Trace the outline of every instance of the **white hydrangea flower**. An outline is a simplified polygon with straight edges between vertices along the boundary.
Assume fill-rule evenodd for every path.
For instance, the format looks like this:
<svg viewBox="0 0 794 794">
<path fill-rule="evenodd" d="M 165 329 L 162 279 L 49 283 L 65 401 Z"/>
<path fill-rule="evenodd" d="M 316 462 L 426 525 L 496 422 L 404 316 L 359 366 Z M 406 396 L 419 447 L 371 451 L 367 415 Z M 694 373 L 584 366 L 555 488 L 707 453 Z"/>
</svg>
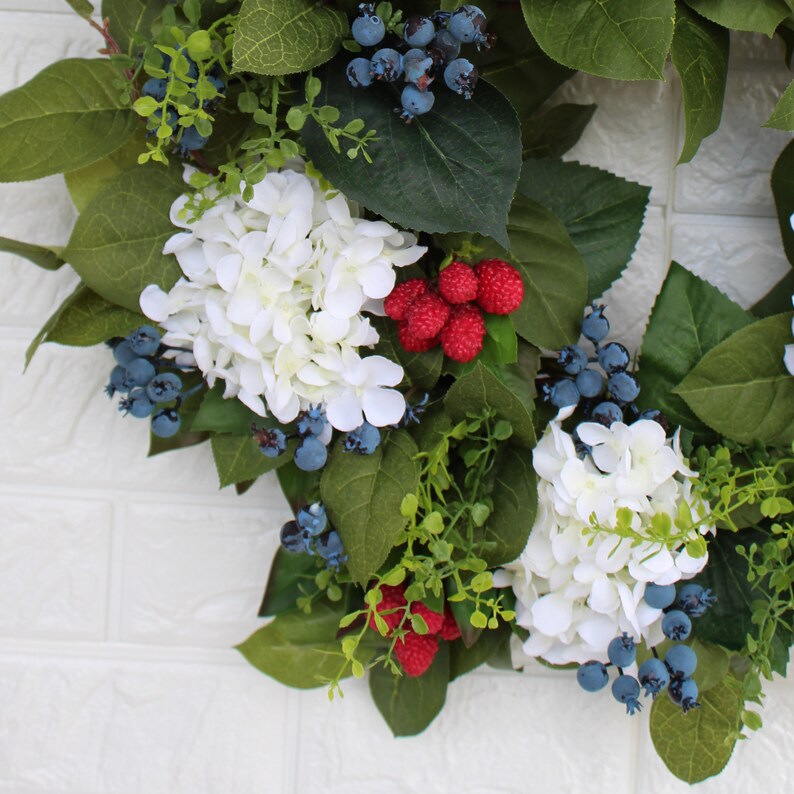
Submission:
<svg viewBox="0 0 794 794">
<path fill-rule="evenodd" d="M 606 662 L 609 641 L 624 632 L 653 646 L 663 639 L 661 628 L 662 611 L 649 606 L 643 599 L 646 583 L 669 584 L 695 576 L 707 563 L 708 555 L 693 558 L 680 542 L 673 550 L 658 542 L 631 540 L 610 532 L 593 533 L 592 516 L 601 527 L 616 527 L 619 510 L 631 510 L 631 528 L 642 537 L 655 514 L 664 513 L 675 519 L 682 501 L 688 503 L 694 522 L 703 522 L 698 530 L 692 529 L 689 539 L 715 531 L 705 520 L 709 513 L 709 505 L 692 495 L 692 481 L 697 475 L 686 465 L 676 435 L 669 441 L 659 423 L 641 419 L 630 425 L 615 422 L 609 429 L 597 423 L 581 423 L 577 429 L 578 437 L 593 450 L 584 459 L 578 456 L 574 439 L 560 426 L 571 410 L 563 410 L 551 424 L 533 452 L 533 464 L 539 479 L 537 516 L 525 549 L 517 560 L 496 573 L 496 584 L 513 587 L 516 597 L 517 623 L 531 632 L 522 649 L 527 657 L 541 657 L 554 664 L 581 663 L 594 659 Z"/>
<path fill-rule="evenodd" d="M 352 430 L 366 420 L 377 427 L 397 423 L 405 411 L 404 397 L 392 388 L 402 381 L 402 368 L 380 356 L 360 357 L 358 348 L 374 346 L 379 336 L 362 312 L 375 312 L 395 285 L 395 268 L 415 263 L 426 251 L 411 233 L 401 232 L 384 221 L 371 221 L 358 217 L 358 207 L 338 192 L 325 192 L 316 180 L 306 175 L 300 162 L 280 171 L 272 171 L 254 187 L 250 202 L 238 195 L 222 197 L 206 192 L 216 203 L 198 219 L 185 219 L 184 210 L 191 196 L 183 195 L 171 207 L 171 221 L 181 230 L 166 242 L 163 253 L 175 255 L 184 274 L 168 293 L 153 284 L 143 290 L 139 301 L 144 314 L 165 328 L 164 343 L 191 350 L 198 366 L 211 387 L 217 379 L 225 381 L 225 398 L 237 398 L 262 417 L 268 411 L 281 422 L 289 422 L 310 405 L 327 404 L 329 422 L 340 431 Z"/>
</svg>

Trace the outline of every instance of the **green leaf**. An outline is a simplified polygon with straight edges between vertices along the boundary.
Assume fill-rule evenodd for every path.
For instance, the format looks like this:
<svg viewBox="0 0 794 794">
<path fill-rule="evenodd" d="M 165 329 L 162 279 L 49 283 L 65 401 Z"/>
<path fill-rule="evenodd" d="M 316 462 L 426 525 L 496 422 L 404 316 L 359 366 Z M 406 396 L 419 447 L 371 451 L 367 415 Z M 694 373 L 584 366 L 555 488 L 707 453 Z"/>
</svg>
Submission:
<svg viewBox="0 0 794 794">
<path fill-rule="evenodd" d="M 772 171 L 771 182 L 783 244 L 789 262 L 794 264 L 794 231 L 789 220 L 794 212 L 794 141 L 791 141 L 783 150 L 779 156 Z M 785 308 L 791 306 L 790 301 Z M 791 293 L 790 289 L 789 294 L 789 302 Z"/>
<path fill-rule="evenodd" d="M 673 22 L 675 15 L 675 0 L 564 0 L 522 0 L 521 4 L 528 27 L 544 51 L 555 60 L 569 67 L 603 77 L 628 80 L 649 79 L 664 80 L 663 69 L 673 35 Z"/>
<path fill-rule="evenodd" d="M 752 323 L 754 318 L 716 288 L 673 262 L 654 306 L 641 348 L 639 375 L 641 386 L 640 404 L 648 408 L 657 408 L 665 414 L 673 425 L 681 425 L 692 430 L 706 431 L 681 397 L 673 393 L 674 389 L 711 349 L 736 331 Z"/>
<path fill-rule="evenodd" d="M 341 445 L 336 445 L 330 455 L 321 480 L 321 493 L 330 521 L 340 534 L 348 557 L 348 569 L 353 580 L 364 585 L 384 562 L 406 524 L 399 509 L 405 495 L 416 491 L 418 479 L 418 465 L 414 458 L 418 451 L 415 443 L 407 431 L 398 430 L 388 433 L 372 455 L 357 455 L 345 452 Z"/>
<path fill-rule="evenodd" d="M 697 657 L 697 667 L 692 676 L 696 683 L 701 694 L 720 684 L 728 673 L 730 665 L 730 654 L 723 648 L 717 645 L 705 642 L 696 636 L 690 644 Z"/>
<path fill-rule="evenodd" d="M 163 10 L 163 0 L 102 0 L 101 13 L 103 19 L 108 18 L 110 22 L 108 29 L 124 54 L 131 55 L 141 48 L 142 41 L 151 37 L 152 26 Z"/>
<path fill-rule="evenodd" d="M 372 355 L 381 355 L 401 365 L 404 370 L 404 384 L 429 389 L 435 386 L 441 374 L 443 358 L 443 353 L 440 347 L 419 353 L 409 353 L 403 348 L 398 339 L 397 330 L 397 324 L 388 318 L 371 316 L 369 320 L 380 336 L 380 340 L 372 351 Z"/>
<path fill-rule="evenodd" d="M 412 736 L 421 733 L 433 720 L 441 710 L 445 702 L 450 666 L 448 643 L 440 641 L 438 651 L 430 667 L 423 675 L 415 677 L 394 675 L 389 669 L 379 665 L 370 670 L 369 681 L 370 690 L 373 700 L 384 719 L 395 736 Z"/>
<path fill-rule="evenodd" d="M 213 434 L 211 438 L 212 452 L 219 478 L 221 488 L 234 484 L 253 480 L 285 463 L 292 457 L 289 449 L 278 457 L 269 458 L 262 454 L 256 442 L 250 434 L 246 435 Z"/>
<path fill-rule="evenodd" d="M 497 315 L 485 313 L 486 336 L 483 341 L 483 348 L 480 358 L 486 362 L 499 366 L 516 363 L 517 357 L 517 338 L 511 317 L 507 315 Z"/>
<path fill-rule="evenodd" d="M 65 263 L 61 255 L 61 249 L 23 242 L 0 236 L 0 251 L 22 257 L 44 269 L 53 271 L 58 269 Z"/>
<path fill-rule="evenodd" d="M 532 116 L 522 122 L 522 156 L 525 160 L 529 158 L 559 158 L 577 143 L 581 135 L 597 109 L 596 104 L 582 105 L 566 103 L 548 109 Z"/>
<path fill-rule="evenodd" d="M 79 217 L 63 255 L 90 288 L 106 299 L 134 311 L 138 309 L 140 292 L 150 284 L 157 284 L 168 290 L 182 273 L 175 258 L 161 253 L 165 242 L 176 231 L 169 219 L 170 206 L 184 188 L 177 164 L 167 169 L 157 164 L 148 164 L 121 174 L 96 195 Z"/>
<path fill-rule="evenodd" d="M 685 124 L 685 141 L 678 163 L 689 162 L 697 151 L 703 139 L 717 130 L 720 123 L 727 79 L 729 48 L 729 31 L 688 11 L 684 5 L 679 4 L 671 53 L 672 61 L 680 77 L 682 86 Z"/>
<path fill-rule="evenodd" d="M 283 684 L 302 689 L 319 687 L 334 677 L 344 667 L 343 677 L 350 675 L 350 666 L 343 657 L 337 637 L 339 622 L 344 614 L 343 606 L 331 605 L 322 602 L 313 604 L 311 614 L 295 610 L 277 615 L 272 622 L 257 631 L 236 648 L 251 665 Z M 361 645 L 357 654 L 359 660 L 365 663 L 374 650 L 370 647 Z"/>
<path fill-rule="evenodd" d="M 503 419 L 511 423 L 514 432 L 512 437 L 516 442 L 529 447 L 533 446 L 536 440 L 532 417 L 532 402 L 527 389 L 526 393 L 522 393 L 508 386 L 486 367 L 478 362 L 472 371 L 464 375 L 455 382 L 446 394 L 444 402 L 447 410 L 454 421 L 466 420 L 468 413 L 479 414 L 483 408 L 490 408 L 498 418 Z"/>
<path fill-rule="evenodd" d="M 283 494 L 293 512 L 296 513 L 299 508 L 309 503 L 320 501 L 320 487 L 321 471 L 307 472 L 301 470 L 294 464 L 294 460 L 290 459 L 275 471 Z"/>
<path fill-rule="evenodd" d="M 77 14 L 87 19 L 93 14 L 94 10 L 92 3 L 87 0 L 65 0 Z"/>
<path fill-rule="evenodd" d="M 792 81 L 786 89 L 781 97 L 772 113 L 763 126 L 788 131 L 794 130 L 794 81 Z"/>
<path fill-rule="evenodd" d="M 675 705 L 668 697 L 659 697 L 653 704 L 650 721 L 650 732 L 655 749 L 668 768 L 675 776 L 688 783 L 699 782 L 719 773 L 730 759 L 735 742 L 733 735 L 740 728 L 740 715 L 744 704 L 738 693 L 738 687 L 721 683 L 698 697 L 702 706 L 683 715 L 680 707 Z"/>
<path fill-rule="evenodd" d="M 790 309 L 792 305 L 792 294 L 794 294 L 794 271 L 790 270 L 784 276 L 762 299 L 752 306 L 751 311 L 755 316 L 760 318 L 782 313 Z"/>
<path fill-rule="evenodd" d="M 626 180 L 607 171 L 574 162 L 563 162 L 559 160 L 529 160 L 524 163 L 518 189 L 523 194 L 550 210 L 564 225 L 574 244 L 584 260 L 588 277 L 588 299 L 592 300 L 605 292 L 625 268 L 634 252 L 639 237 L 650 192 L 650 188 Z"/>
<path fill-rule="evenodd" d="M 295 609 L 297 599 L 302 596 L 301 585 L 308 585 L 313 591 L 315 574 L 317 569 L 316 562 L 317 558 L 306 554 L 296 554 L 286 551 L 283 547 L 279 547 L 273 559 L 263 600 L 258 613 L 258 617 L 267 617 L 276 615 Z"/>
<path fill-rule="evenodd" d="M 55 62 L 23 85 L 0 97 L 0 181 L 7 182 L 31 180 L 83 167 L 105 156 L 125 143 L 136 130 L 138 123 L 136 114 L 120 102 L 119 89 L 112 84 L 121 77 L 119 70 L 106 59 L 66 59 Z"/>
<path fill-rule="evenodd" d="M 407 126 L 394 111 L 400 101 L 394 86 L 377 86 L 374 91 L 352 89 L 346 79 L 344 63 L 336 60 L 322 71 L 323 88 L 318 101 L 341 109 L 340 127 L 356 117 L 364 119 L 368 129 L 376 129 L 380 140 L 370 144 L 367 150 L 374 162 L 370 164 L 360 157 L 351 161 L 343 154 L 336 154 L 317 123 L 309 121 L 302 133 L 310 158 L 327 179 L 350 198 L 403 227 L 430 232 L 466 231 L 483 233 L 507 245 L 505 226 L 520 167 L 520 128 L 514 109 L 498 91 L 481 80 L 472 99 L 466 102 L 450 91 L 437 91 L 433 109 Z"/>
<path fill-rule="evenodd" d="M 759 320 L 739 330 L 708 352 L 705 356 L 674 390 L 688 405 L 701 421 L 724 436 L 743 443 L 756 442 L 782 446 L 791 444 L 794 439 L 794 380 L 783 364 L 784 347 L 792 340 L 792 314 L 787 313 Z"/>
<path fill-rule="evenodd" d="M 711 21 L 730 29 L 764 33 L 771 38 L 781 21 L 792 13 L 785 0 L 687 0 L 687 4 L 701 15 Z"/>
<path fill-rule="evenodd" d="M 505 446 L 496 463 L 494 484 L 491 494 L 493 509 L 484 530 L 477 537 L 490 545 L 483 548 L 480 555 L 492 567 L 506 564 L 515 560 L 525 548 L 534 520 L 537 507 L 537 480 L 532 464 L 532 454 L 529 450 L 511 445 Z"/>
<path fill-rule="evenodd" d="M 206 392 L 192 426 L 193 431 L 210 431 L 216 433 L 227 433 L 241 435 L 250 434 L 252 422 L 262 422 L 261 418 L 236 398 L 224 399 L 223 395 L 224 389 L 224 383 L 218 383 L 211 389 Z"/>
<path fill-rule="evenodd" d="M 450 652 L 450 681 L 458 678 L 501 654 L 506 646 L 509 646 L 510 632 L 508 624 L 501 623 L 498 629 L 480 632 L 474 644 L 468 648 L 461 638 L 449 644 Z"/>
<path fill-rule="evenodd" d="M 268 75 L 283 75 L 302 72 L 317 66 L 332 58 L 341 45 L 342 36 L 348 31 L 347 21 L 342 13 L 319 0 L 243 0 L 238 20 L 233 49 L 234 69 Z"/>
</svg>

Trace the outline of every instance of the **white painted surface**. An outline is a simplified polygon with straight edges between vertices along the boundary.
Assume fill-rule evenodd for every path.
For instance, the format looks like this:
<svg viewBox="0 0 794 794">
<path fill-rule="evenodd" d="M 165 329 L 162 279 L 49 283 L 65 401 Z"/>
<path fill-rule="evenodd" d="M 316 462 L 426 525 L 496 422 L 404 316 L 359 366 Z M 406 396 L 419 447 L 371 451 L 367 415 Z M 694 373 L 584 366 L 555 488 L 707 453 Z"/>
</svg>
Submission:
<svg viewBox="0 0 794 794">
<path fill-rule="evenodd" d="M 255 616 L 280 524 L 288 515 L 274 479 L 265 478 L 243 497 L 219 490 L 209 450 L 201 447 L 146 461 L 145 426 L 118 416 L 101 392 L 111 363 L 104 350 L 42 349 L 23 378 L 22 369 L 26 344 L 76 280 L 67 269 L 50 275 L 15 257 L 1 255 L 0 348 L 4 371 L 0 385 L 0 791 L 12 794 L 275 794 L 282 792 L 521 794 L 666 794 L 686 790 L 665 772 L 648 745 L 646 717 L 628 719 L 608 697 L 585 697 L 567 673 L 475 674 L 451 685 L 444 714 L 421 738 L 392 740 L 361 683 L 348 684 L 345 699 L 329 703 L 324 692 L 290 692 L 248 668 L 231 648 L 259 624 Z M 643 237 L 630 269 L 608 294 L 615 334 L 636 346 L 671 256 L 747 305 L 765 292 L 788 267 L 776 239 L 767 173 L 788 136 L 760 128 L 786 78 L 776 45 L 759 36 L 743 36 L 736 43 L 723 127 L 691 164 L 674 170 L 679 142 L 680 96 L 675 84 L 619 84 L 580 75 L 560 92 L 567 100 L 599 102 L 600 110 L 571 156 L 653 186 Z M 64 55 L 91 55 L 99 45 L 96 36 L 58 0 L 1 0 L 0 46 L 5 54 L 0 90 L 8 90 Z M 786 749 L 794 721 L 794 687 L 778 681 L 771 687 L 763 732 L 742 745 L 725 775 L 701 787 L 705 793 L 757 788 L 775 792 L 791 789 L 794 766 Z M 0 234 L 41 242 L 65 242 L 74 215 L 60 177 L 29 184 L 0 186 Z"/>
</svg>

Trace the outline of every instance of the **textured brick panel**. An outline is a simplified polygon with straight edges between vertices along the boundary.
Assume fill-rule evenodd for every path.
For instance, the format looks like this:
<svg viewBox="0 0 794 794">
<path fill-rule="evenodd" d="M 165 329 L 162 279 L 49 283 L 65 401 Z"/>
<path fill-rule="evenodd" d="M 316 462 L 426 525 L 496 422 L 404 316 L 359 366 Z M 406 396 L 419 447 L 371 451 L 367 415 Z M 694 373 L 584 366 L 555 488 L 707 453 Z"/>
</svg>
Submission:
<svg viewBox="0 0 794 794">
<path fill-rule="evenodd" d="M 0 634 L 21 637 L 58 637 L 80 639 L 101 639 L 105 632 L 106 592 L 112 513 L 109 503 L 79 500 L 35 497 L 17 497 L 2 495 L 0 499 Z"/>
</svg>

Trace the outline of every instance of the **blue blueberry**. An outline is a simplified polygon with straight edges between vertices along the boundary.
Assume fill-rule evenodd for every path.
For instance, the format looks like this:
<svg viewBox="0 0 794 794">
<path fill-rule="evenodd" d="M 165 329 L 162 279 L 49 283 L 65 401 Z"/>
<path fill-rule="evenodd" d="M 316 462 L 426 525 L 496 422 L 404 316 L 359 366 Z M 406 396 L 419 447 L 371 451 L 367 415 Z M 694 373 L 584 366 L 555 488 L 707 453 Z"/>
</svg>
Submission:
<svg viewBox="0 0 794 794">
<path fill-rule="evenodd" d="M 608 389 L 613 398 L 619 402 L 624 404 L 633 402 L 640 393 L 640 387 L 635 377 L 631 374 L 625 371 L 621 371 L 609 376 Z"/>
<path fill-rule="evenodd" d="M 301 529 L 305 530 L 312 536 L 320 535 L 326 529 L 327 523 L 327 516 L 324 506 L 320 503 L 314 503 L 306 507 L 301 508 L 298 512 L 296 518 L 298 525 Z"/>
<path fill-rule="evenodd" d="M 384 22 L 380 17 L 374 14 L 366 14 L 356 18 L 352 23 L 351 30 L 353 37 L 357 43 L 364 47 L 368 47 L 373 46 L 381 42 L 385 35 L 386 31 Z"/>
<path fill-rule="evenodd" d="M 436 34 L 435 26 L 433 22 L 430 18 L 425 16 L 416 15 L 408 18 L 404 24 L 403 33 L 403 37 L 406 43 L 411 47 L 426 47 L 432 42 Z"/>
<path fill-rule="evenodd" d="M 113 397 L 116 392 L 127 392 L 129 387 L 127 385 L 125 379 L 126 368 L 120 365 L 116 365 L 112 370 L 110 376 L 109 381 L 105 388 L 105 392 L 109 397 Z"/>
<path fill-rule="evenodd" d="M 632 637 L 624 631 L 621 636 L 615 638 L 609 643 L 607 651 L 609 661 L 616 666 L 622 668 L 630 666 L 636 659 L 636 646 Z"/>
<path fill-rule="evenodd" d="M 460 52 L 460 42 L 449 30 L 439 30 L 428 48 L 428 52 L 434 59 L 437 65 L 448 62 L 457 58 Z"/>
<path fill-rule="evenodd" d="M 129 414 L 136 418 L 146 418 L 152 414 L 156 406 L 147 396 L 145 392 L 142 388 L 133 388 L 126 397 L 120 400 L 118 408 L 126 415 Z"/>
<path fill-rule="evenodd" d="M 687 678 L 691 676 L 697 667 L 697 656 L 690 646 L 678 644 L 669 648 L 665 655 L 664 662 L 672 676 L 680 678 Z"/>
<path fill-rule="evenodd" d="M 302 440 L 296 449 L 294 455 L 294 461 L 297 467 L 304 471 L 315 471 L 321 469 L 325 464 L 327 460 L 327 450 L 324 444 L 315 437 L 309 436 Z"/>
<path fill-rule="evenodd" d="M 137 386 L 144 387 L 156 376 L 156 370 L 154 366 L 148 359 L 139 357 L 134 359 L 127 364 L 125 374 L 125 381 L 130 387 Z"/>
<path fill-rule="evenodd" d="M 328 422 L 323 411 L 322 407 L 318 405 L 301 412 L 298 419 L 296 426 L 298 433 L 302 436 L 309 436 L 307 435 L 319 436 L 327 426 Z"/>
<path fill-rule="evenodd" d="M 384 48 L 377 51 L 371 59 L 372 73 L 375 79 L 387 82 L 394 82 L 403 73 L 403 61 L 402 57 L 396 50 L 389 48 Z"/>
<path fill-rule="evenodd" d="M 647 583 L 644 593 L 644 599 L 649 606 L 656 609 L 663 609 L 671 605 L 674 601 L 676 597 L 676 590 L 675 585 L 660 585 L 653 583 Z"/>
<path fill-rule="evenodd" d="M 272 459 L 277 457 L 283 453 L 287 447 L 287 440 L 286 436 L 282 430 L 278 428 L 267 428 L 257 429 L 255 425 L 253 428 L 253 437 L 257 444 L 261 453 L 267 457 Z"/>
<path fill-rule="evenodd" d="M 403 90 L 401 96 L 402 111 L 401 116 L 406 122 L 410 122 L 415 116 L 424 114 L 428 112 L 432 109 L 435 98 L 431 91 L 421 91 L 414 85 L 408 83 Z"/>
<path fill-rule="evenodd" d="M 475 43 L 478 47 L 483 44 L 487 44 L 486 26 L 487 22 L 486 17 L 480 9 L 473 5 L 464 5 L 453 12 L 448 24 L 448 30 L 456 39 L 463 43 Z"/>
<path fill-rule="evenodd" d="M 381 442 L 381 435 L 379 429 L 365 421 L 362 425 L 346 434 L 343 442 L 345 451 L 350 451 L 362 454 L 372 454 Z"/>
<path fill-rule="evenodd" d="M 200 134 L 195 127 L 188 127 L 183 129 L 181 137 L 179 141 L 179 149 L 184 154 L 203 149 L 209 138 Z"/>
<path fill-rule="evenodd" d="M 226 89 L 226 85 L 224 81 L 220 78 L 214 75 L 210 75 L 206 78 L 219 94 L 223 94 Z"/>
<path fill-rule="evenodd" d="M 372 72 L 372 65 L 370 59 L 359 57 L 352 60 L 347 66 L 346 73 L 349 82 L 354 88 L 367 87 L 371 85 L 374 79 Z"/>
<path fill-rule="evenodd" d="M 599 396 L 603 393 L 605 385 L 605 380 L 601 373 L 589 368 L 580 372 L 576 377 L 576 385 L 582 397 L 589 399 L 595 398 Z"/>
<path fill-rule="evenodd" d="M 425 54 L 422 50 L 414 49 L 404 55 L 403 60 L 405 82 L 415 85 L 421 91 L 425 91 L 432 82 L 434 78 L 430 74 L 434 64 L 433 59 Z"/>
<path fill-rule="evenodd" d="M 668 689 L 668 694 L 673 702 L 677 705 L 681 706 L 683 713 L 687 713 L 691 709 L 697 708 L 701 705 L 697 702 L 698 690 L 697 684 L 690 678 L 673 679 Z"/>
<path fill-rule="evenodd" d="M 429 399 L 429 394 L 425 392 L 420 401 L 413 403 L 406 402 L 406 409 L 400 424 L 407 427 L 411 424 L 420 424 L 422 415 L 426 412 Z"/>
<path fill-rule="evenodd" d="M 576 376 L 587 367 L 588 361 L 587 353 L 577 345 L 568 345 L 561 350 L 557 360 L 557 364 L 562 367 L 567 374 Z"/>
<path fill-rule="evenodd" d="M 175 409 L 171 408 L 166 408 L 156 412 L 152 418 L 151 427 L 152 433 L 156 436 L 163 438 L 168 438 L 173 436 L 179 431 L 181 424 L 181 418 Z"/>
<path fill-rule="evenodd" d="M 677 610 L 672 610 L 665 615 L 662 621 L 662 630 L 665 636 L 677 642 L 680 642 L 688 638 L 691 632 L 692 626 L 690 618 L 683 611 Z"/>
<path fill-rule="evenodd" d="M 124 339 L 113 348 L 113 356 L 117 363 L 125 368 L 134 359 L 138 358 L 138 354 L 133 349 L 129 341 Z"/>
<path fill-rule="evenodd" d="M 444 73 L 444 79 L 446 84 L 451 90 L 460 95 L 467 100 L 471 99 L 478 79 L 478 72 L 476 67 L 471 62 L 464 58 L 456 58 L 449 63 L 445 68 Z"/>
<path fill-rule="evenodd" d="M 154 98 L 157 102 L 162 102 L 165 98 L 167 90 L 167 81 L 163 78 L 149 78 L 144 84 L 141 91 L 143 96 L 148 96 Z"/>
<path fill-rule="evenodd" d="M 607 318 L 604 316 L 605 306 L 592 307 L 593 309 L 584 319 L 581 327 L 583 335 L 592 342 L 597 343 L 604 339 L 608 333 L 610 327 Z"/>
<path fill-rule="evenodd" d="M 621 344 L 616 342 L 612 342 L 603 347 L 598 350 L 598 360 L 601 367 L 608 375 L 612 375 L 618 372 L 624 371 L 630 364 L 630 357 L 627 349 Z"/>
<path fill-rule="evenodd" d="M 609 427 L 615 422 L 619 422 L 623 420 L 623 413 L 620 407 L 612 402 L 606 401 L 600 403 L 592 410 L 590 418 L 594 421 Z"/>
<path fill-rule="evenodd" d="M 641 664 L 638 671 L 638 677 L 641 684 L 645 689 L 645 695 L 655 697 L 669 685 L 670 681 L 670 674 L 665 664 L 658 658 L 652 657 Z"/>
<path fill-rule="evenodd" d="M 279 537 L 282 547 L 288 552 L 297 554 L 308 552 L 310 539 L 308 533 L 298 525 L 296 521 L 292 520 L 284 524 L 280 531 Z"/>
<path fill-rule="evenodd" d="M 641 711 L 642 705 L 638 699 L 640 692 L 640 684 L 638 680 L 632 676 L 624 674 L 617 677 L 612 685 L 612 693 L 614 698 L 626 706 L 628 715 L 632 715 L 637 711 Z"/>
<path fill-rule="evenodd" d="M 601 690 L 606 686 L 609 680 L 609 675 L 606 666 L 602 663 L 598 661 L 589 661 L 579 666 L 577 670 L 576 677 L 579 684 L 585 691 L 594 692 Z"/>
<path fill-rule="evenodd" d="M 140 356 L 149 356 L 153 355 L 157 352 L 161 338 L 160 332 L 152 326 L 148 325 L 144 325 L 134 331 L 126 338 L 134 352 Z"/>
<path fill-rule="evenodd" d="M 341 538 L 336 530 L 332 530 L 316 539 L 316 547 L 318 555 L 326 560 L 328 569 L 338 570 L 341 564 L 347 561 L 348 558 L 344 551 L 344 547 Z"/>
<path fill-rule="evenodd" d="M 182 382 L 178 375 L 169 372 L 156 374 L 147 385 L 146 390 L 147 396 L 153 401 L 157 403 L 169 402 L 175 399 L 179 394 L 182 388 Z"/>
<path fill-rule="evenodd" d="M 549 389 L 549 398 L 551 403 L 556 407 L 561 408 L 578 404 L 580 398 L 580 394 L 573 380 L 569 379 L 560 379 Z"/>
<path fill-rule="evenodd" d="M 678 591 L 677 607 L 691 617 L 701 617 L 709 607 L 713 605 L 717 600 L 710 590 L 706 589 L 696 584 L 687 584 Z"/>
</svg>

